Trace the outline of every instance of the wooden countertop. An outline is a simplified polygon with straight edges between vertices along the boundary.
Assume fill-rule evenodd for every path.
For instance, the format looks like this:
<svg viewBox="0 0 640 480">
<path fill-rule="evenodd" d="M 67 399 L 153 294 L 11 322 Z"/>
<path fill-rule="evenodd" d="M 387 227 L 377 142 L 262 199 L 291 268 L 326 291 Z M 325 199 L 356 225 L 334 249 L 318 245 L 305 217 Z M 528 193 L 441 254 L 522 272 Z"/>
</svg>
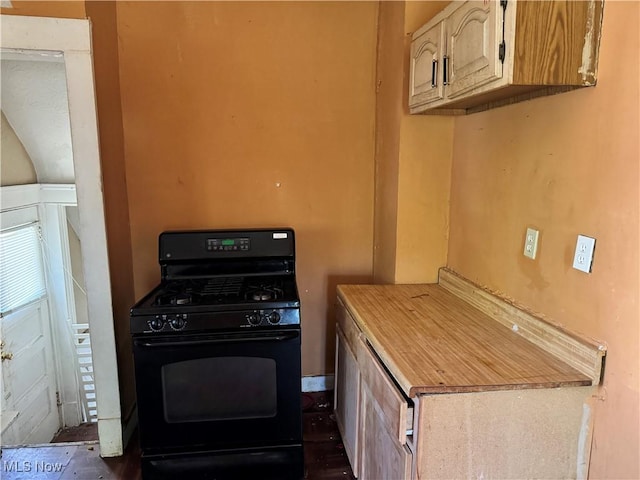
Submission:
<svg viewBox="0 0 640 480">
<path fill-rule="evenodd" d="M 422 393 L 441 393 L 592 385 L 592 379 L 492 318 L 438 284 L 415 285 L 338 285 L 338 296 L 384 364 L 406 395 L 412 397 Z"/>
</svg>

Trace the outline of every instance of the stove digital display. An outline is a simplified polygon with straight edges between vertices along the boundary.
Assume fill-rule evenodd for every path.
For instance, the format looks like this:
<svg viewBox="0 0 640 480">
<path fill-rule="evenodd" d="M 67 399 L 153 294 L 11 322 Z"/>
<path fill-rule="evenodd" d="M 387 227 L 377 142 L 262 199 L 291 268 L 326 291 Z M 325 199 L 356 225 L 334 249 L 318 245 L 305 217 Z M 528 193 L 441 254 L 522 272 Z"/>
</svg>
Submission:
<svg viewBox="0 0 640 480">
<path fill-rule="evenodd" d="M 250 242 L 249 238 L 213 238 L 211 239 L 207 239 L 206 243 L 206 247 L 208 251 L 250 251 Z"/>
</svg>

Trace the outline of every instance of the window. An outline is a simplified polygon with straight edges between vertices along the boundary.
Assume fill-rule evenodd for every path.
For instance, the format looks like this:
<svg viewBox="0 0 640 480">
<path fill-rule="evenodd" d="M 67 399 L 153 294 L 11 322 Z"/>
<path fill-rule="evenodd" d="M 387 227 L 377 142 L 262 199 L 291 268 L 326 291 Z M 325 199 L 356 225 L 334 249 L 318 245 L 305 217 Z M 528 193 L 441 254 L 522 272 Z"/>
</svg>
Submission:
<svg viewBox="0 0 640 480">
<path fill-rule="evenodd" d="M 39 225 L 36 221 L 4 230 L 0 232 L 0 314 L 4 315 L 36 300 L 44 296 L 46 292 L 41 251 L 39 239 Z"/>
</svg>

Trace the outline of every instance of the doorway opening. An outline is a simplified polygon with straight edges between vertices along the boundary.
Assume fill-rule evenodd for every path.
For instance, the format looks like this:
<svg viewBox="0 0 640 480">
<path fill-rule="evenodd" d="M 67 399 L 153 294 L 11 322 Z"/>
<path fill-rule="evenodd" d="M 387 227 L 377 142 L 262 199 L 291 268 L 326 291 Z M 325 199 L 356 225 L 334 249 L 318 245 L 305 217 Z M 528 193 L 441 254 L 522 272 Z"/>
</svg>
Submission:
<svg viewBox="0 0 640 480">
<path fill-rule="evenodd" d="M 75 207 L 65 205 L 75 202 L 75 186 L 31 185 L 2 187 L 3 194 L 16 200 L 3 203 L 0 215 L 0 319 L 2 370 L 2 446 L 46 443 L 54 440 L 63 430 L 97 422 L 97 415 L 88 319 L 79 241 L 66 212 L 73 212 Z M 93 440 L 97 440 L 97 429 L 82 428 L 83 432 L 95 431 Z M 4 153 L 9 153 L 7 146 L 3 145 Z"/>
<path fill-rule="evenodd" d="M 89 373 L 93 374 L 95 404 L 76 405 L 77 410 L 85 410 L 90 417 L 94 406 L 97 420 L 100 455 L 106 457 L 123 455 L 123 443 L 112 303 L 107 253 L 105 224 L 92 61 L 90 24 L 88 20 L 30 17 L 1 15 L 2 55 L 26 55 L 47 57 L 50 63 L 62 62 L 64 73 L 71 141 L 73 180 L 55 180 L 54 185 L 42 183 L 40 177 L 21 186 L 2 187 L 0 192 L 2 209 L 23 211 L 28 204 L 36 212 L 45 248 L 54 248 L 49 232 L 56 229 L 62 235 L 72 236 L 66 208 L 77 204 L 78 221 L 76 226 L 86 295 L 86 322 L 76 321 L 77 328 L 71 337 L 78 343 L 68 342 L 73 358 L 79 359 L 91 341 L 92 369 L 75 374 L 79 385 Z M 67 293 L 49 296 L 49 290 L 70 281 L 72 294 L 67 303 L 67 309 L 75 309 L 73 275 L 65 275 L 64 268 L 51 268 L 63 277 L 61 281 L 47 284 L 47 299 L 49 311 L 59 309 L 58 299 L 67 298 Z M 53 187 L 54 195 L 72 195 L 66 189 L 73 190 L 73 201 L 57 198 L 41 199 L 48 187 Z M 16 188 L 27 188 L 37 198 L 26 201 L 24 191 L 16 196 Z M 56 406 L 60 403 L 64 418 L 64 398 L 60 390 L 69 383 L 58 384 L 60 399 L 56 399 Z M 64 162 L 53 162 L 53 173 L 63 173 Z M 72 325 L 65 313 L 60 317 Z M 2 177 L 6 173 L 4 155 Z M 22 371 L 15 378 L 23 380 Z M 50 255 L 46 261 L 53 261 L 55 256 Z M 3 94 L 2 103 L 3 111 L 6 98 Z"/>
<path fill-rule="evenodd" d="M 0 184 L 10 186 L 13 201 L 2 205 L 0 232 L 0 289 L 3 301 L 0 305 L 2 348 L 2 445 L 48 443 L 59 430 L 97 422 L 95 390 L 79 230 L 64 59 L 60 53 L 2 52 L 0 56 L 2 95 L 2 148 L 3 168 L 0 172 Z M 30 195 L 34 186 L 39 190 L 36 199 Z M 14 185 L 27 182 L 27 186 Z"/>
</svg>

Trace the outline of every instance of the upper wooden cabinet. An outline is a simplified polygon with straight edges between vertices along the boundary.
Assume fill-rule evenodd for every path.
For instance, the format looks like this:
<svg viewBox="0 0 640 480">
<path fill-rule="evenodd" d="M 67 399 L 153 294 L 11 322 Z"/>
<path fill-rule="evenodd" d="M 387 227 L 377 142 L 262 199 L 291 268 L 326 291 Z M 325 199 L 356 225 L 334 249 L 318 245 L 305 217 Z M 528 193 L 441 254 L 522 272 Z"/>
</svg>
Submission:
<svg viewBox="0 0 640 480">
<path fill-rule="evenodd" d="M 557 93 L 581 87 L 595 85 L 603 5 L 603 1 L 560 1 L 490 0 L 486 1 L 454 1 L 428 23 L 413 34 L 411 48 L 409 98 L 410 113 L 470 113 L 539 96 Z"/>
</svg>

